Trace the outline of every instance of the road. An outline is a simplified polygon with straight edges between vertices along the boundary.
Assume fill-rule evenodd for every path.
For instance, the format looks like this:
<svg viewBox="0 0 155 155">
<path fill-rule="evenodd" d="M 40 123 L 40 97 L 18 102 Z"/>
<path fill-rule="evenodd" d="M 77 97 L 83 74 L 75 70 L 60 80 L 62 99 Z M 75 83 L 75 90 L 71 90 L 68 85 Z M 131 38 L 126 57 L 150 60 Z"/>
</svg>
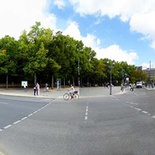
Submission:
<svg viewBox="0 0 155 155">
<path fill-rule="evenodd" d="M 100 95 L 96 96 L 95 92 L 100 89 L 96 89 L 81 88 L 81 98 L 76 101 L 71 100 L 65 101 L 61 98 L 52 99 L 26 98 L 11 97 L 1 96 L 0 103 L 0 127 L 2 131 L 0 131 L 0 147 L 3 152 L 8 155 L 82 155 L 154 155 L 155 149 L 155 116 L 154 91 L 150 91 L 143 89 L 136 89 L 132 92 L 127 89 L 125 93 L 113 95 Z M 92 96 L 86 96 L 89 92 L 95 95 Z"/>
</svg>

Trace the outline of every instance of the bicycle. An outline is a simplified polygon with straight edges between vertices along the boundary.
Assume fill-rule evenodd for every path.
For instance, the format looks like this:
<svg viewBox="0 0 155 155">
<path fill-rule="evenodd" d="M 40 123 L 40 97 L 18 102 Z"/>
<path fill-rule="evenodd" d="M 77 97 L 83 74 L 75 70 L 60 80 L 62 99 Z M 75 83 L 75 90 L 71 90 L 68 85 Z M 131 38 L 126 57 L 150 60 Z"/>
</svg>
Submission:
<svg viewBox="0 0 155 155">
<path fill-rule="evenodd" d="M 63 99 L 67 101 L 67 100 L 72 99 L 79 99 L 79 96 L 78 91 L 74 91 L 74 93 L 73 94 L 68 91 L 68 92 L 63 95 Z"/>
</svg>

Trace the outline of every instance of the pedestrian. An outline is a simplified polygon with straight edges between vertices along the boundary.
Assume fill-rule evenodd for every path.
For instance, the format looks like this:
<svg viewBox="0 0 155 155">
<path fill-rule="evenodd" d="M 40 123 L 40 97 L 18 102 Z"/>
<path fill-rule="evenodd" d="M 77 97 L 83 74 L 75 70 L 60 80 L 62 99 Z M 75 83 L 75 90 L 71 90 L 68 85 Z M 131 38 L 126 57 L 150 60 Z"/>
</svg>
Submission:
<svg viewBox="0 0 155 155">
<path fill-rule="evenodd" d="M 37 89 L 35 84 L 34 89 L 34 96 L 36 96 Z"/>
<path fill-rule="evenodd" d="M 134 91 L 134 84 L 130 84 L 130 91 Z"/>
<path fill-rule="evenodd" d="M 37 95 L 40 95 L 40 86 L 38 82 L 36 85 L 36 89 Z"/>
<path fill-rule="evenodd" d="M 123 93 L 124 86 L 122 82 L 121 85 L 121 90 Z"/>
<path fill-rule="evenodd" d="M 45 91 L 48 91 L 48 83 L 45 83 Z"/>
</svg>

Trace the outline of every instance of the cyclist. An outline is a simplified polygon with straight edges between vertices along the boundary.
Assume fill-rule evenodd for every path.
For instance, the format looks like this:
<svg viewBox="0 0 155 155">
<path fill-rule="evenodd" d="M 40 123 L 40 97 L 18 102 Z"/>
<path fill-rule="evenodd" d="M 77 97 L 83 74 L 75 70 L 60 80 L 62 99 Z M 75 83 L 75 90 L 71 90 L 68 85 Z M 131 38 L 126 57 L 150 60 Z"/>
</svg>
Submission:
<svg viewBox="0 0 155 155">
<path fill-rule="evenodd" d="M 73 98 L 73 95 L 75 91 L 75 89 L 71 83 L 69 91 L 70 95 L 71 93 L 71 98 Z"/>
</svg>

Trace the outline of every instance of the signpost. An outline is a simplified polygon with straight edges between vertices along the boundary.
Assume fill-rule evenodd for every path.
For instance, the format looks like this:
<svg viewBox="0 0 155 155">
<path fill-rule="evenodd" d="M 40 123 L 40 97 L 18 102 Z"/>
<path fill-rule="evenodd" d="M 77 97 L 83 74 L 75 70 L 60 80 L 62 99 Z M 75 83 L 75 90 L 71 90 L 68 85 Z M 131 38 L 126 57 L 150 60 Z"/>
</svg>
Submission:
<svg viewBox="0 0 155 155">
<path fill-rule="evenodd" d="M 24 88 L 25 92 L 28 85 L 28 81 L 21 81 L 21 86 Z"/>
</svg>

